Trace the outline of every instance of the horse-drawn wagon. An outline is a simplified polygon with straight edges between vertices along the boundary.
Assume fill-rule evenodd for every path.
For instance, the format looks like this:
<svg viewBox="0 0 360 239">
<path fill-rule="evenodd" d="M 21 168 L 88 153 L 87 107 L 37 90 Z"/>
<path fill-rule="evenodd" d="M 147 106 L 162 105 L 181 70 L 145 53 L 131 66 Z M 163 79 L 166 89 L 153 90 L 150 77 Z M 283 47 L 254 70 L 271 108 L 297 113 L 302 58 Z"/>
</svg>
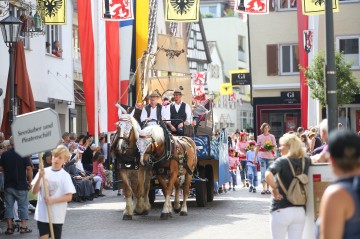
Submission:
<svg viewBox="0 0 360 239">
<path fill-rule="evenodd" d="M 125 116 L 121 116 L 116 139 L 112 146 L 112 150 L 116 156 L 114 167 L 115 183 L 116 188 L 125 188 L 127 200 L 131 200 L 131 194 L 137 198 L 135 211 L 139 213 L 146 213 L 150 203 L 154 203 L 156 195 L 154 191 L 158 188 L 164 189 L 165 202 L 161 218 L 167 218 L 169 211 L 167 207 L 171 206 L 169 200 L 174 185 L 175 189 L 175 196 L 174 209 L 180 211 L 181 206 L 181 215 L 187 215 L 186 201 L 189 191 L 189 186 L 194 189 L 198 206 L 203 207 L 214 199 L 214 184 L 219 178 L 219 160 L 211 154 L 211 142 L 213 130 L 212 99 L 205 99 L 201 102 L 207 109 L 207 113 L 198 126 L 195 135 L 192 124 L 185 127 L 185 136 L 166 136 L 166 127 L 160 127 L 161 123 L 156 126 L 139 130 L 134 120 L 124 111 Z M 156 90 L 165 98 L 171 100 L 174 89 L 181 89 L 183 96 L 182 101 L 192 106 L 193 100 L 193 95 L 191 75 L 187 63 L 184 39 L 171 36 L 159 35 L 157 51 L 152 54 L 145 54 L 140 62 L 141 94 L 145 96 L 150 92 Z M 129 182 L 130 172 L 137 173 L 137 178 L 131 186 Z M 184 195 L 182 207 L 180 204 L 179 197 L 181 183 L 183 186 Z M 129 219 L 125 213 L 134 209 L 127 207 L 124 213 L 124 219 Z M 171 151 L 166 146 L 166 142 L 171 142 Z M 151 180 L 146 180 L 152 172 L 153 176 Z M 163 158 L 169 162 L 164 163 Z M 141 171 L 141 175 L 136 171 Z"/>
</svg>

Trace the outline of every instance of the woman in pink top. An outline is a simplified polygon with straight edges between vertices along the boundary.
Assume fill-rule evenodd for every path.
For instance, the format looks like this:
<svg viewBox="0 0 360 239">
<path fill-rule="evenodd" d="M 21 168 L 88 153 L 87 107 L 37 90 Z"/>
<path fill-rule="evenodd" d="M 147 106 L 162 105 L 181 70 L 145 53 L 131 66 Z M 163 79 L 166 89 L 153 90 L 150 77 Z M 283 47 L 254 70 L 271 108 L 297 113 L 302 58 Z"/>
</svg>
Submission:
<svg viewBox="0 0 360 239">
<path fill-rule="evenodd" d="M 250 185 L 244 180 L 248 179 L 247 167 L 246 156 L 246 151 L 245 149 L 248 145 L 246 132 L 241 132 L 240 135 L 240 139 L 238 143 L 236 144 L 236 148 L 240 162 L 240 174 L 243 185 L 243 187 L 246 187 L 246 185 Z"/>
<path fill-rule="evenodd" d="M 262 134 L 257 137 L 257 146 L 255 151 L 255 155 L 254 162 L 257 156 L 259 158 L 260 166 L 261 177 L 261 181 L 263 188 L 263 192 L 262 190 L 261 194 L 272 194 L 270 193 L 268 185 L 265 180 L 265 173 L 270 164 L 271 160 L 272 162 L 274 158 L 274 153 L 276 149 L 276 141 L 274 135 L 270 134 L 269 132 L 271 128 L 269 124 L 267 123 L 263 123 L 260 128 Z M 268 141 L 275 147 L 270 151 L 265 151 L 264 146 L 267 141 Z"/>
</svg>

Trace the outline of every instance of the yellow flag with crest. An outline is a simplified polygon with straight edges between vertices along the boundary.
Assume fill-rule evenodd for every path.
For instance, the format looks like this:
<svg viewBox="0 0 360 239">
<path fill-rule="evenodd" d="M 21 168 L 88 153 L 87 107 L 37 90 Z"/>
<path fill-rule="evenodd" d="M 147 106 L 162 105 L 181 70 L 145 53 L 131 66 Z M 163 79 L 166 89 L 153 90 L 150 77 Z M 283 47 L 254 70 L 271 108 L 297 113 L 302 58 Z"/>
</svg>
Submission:
<svg viewBox="0 0 360 239">
<path fill-rule="evenodd" d="M 220 84 L 220 94 L 223 95 L 229 95 L 233 93 L 233 91 L 232 84 L 230 83 L 222 83 L 224 84 Z"/>
<path fill-rule="evenodd" d="M 43 17 L 43 23 L 46 25 L 65 25 L 66 23 L 66 0 L 37 0 L 37 5 L 40 13 Z"/>
</svg>

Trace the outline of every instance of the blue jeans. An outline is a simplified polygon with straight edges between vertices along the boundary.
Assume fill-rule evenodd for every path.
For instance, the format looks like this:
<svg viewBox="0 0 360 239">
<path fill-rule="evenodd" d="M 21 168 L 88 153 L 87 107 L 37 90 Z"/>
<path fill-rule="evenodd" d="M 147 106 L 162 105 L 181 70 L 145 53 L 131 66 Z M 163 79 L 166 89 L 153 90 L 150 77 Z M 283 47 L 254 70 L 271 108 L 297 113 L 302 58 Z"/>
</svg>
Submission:
<svg viewBox="0 0 360 239">
<path fill-rule="evenodd" d="M 237 186 L 237 180 L 236 171 L 231 170 L 229 173 L 230 173 L 230 176 L 232 180 L 233 186 L 233 187 L 236 186 Z"/>
<path fill-rule="evenodd" d="M 268 168 L 270 164 L 273 160 L 271 159 L 267 159 L 259 158 L 260 166 L 261 178 L 261 182 L 262 184 L 265 180 L 265 173 Z"/>
<path fill-rule="evenodd" d="M 244 182 L 245 178 L 248 179 L 248 174 L 247 165 L 247 161 L 240 161 L 240 165 L 241 163 L 242 170 L 240 170 L 240 174 L 242 182 Z"/>
<path fill-rule="evenodd" d="M 4 218 L 7 219 L 13 219 L 14 217 L 14 204 L 16 200 L 18 204 L 19 215 L 19 219 L 24 220 L 28 220 L 28 203 L 29 205 L 28 196 L 28 191 L 26 190 L 17 190 L 13 188 L 6 188 L 5 191 L 5 211 Z"/>
<path fill-rule="evenodd" d="M 257 166 L 255 165 L 247 165 L 248 175 L 249 181 L 251 186 L 256 186 L 254 187 L 258 186 L 257 168 Z"/>
</svg>

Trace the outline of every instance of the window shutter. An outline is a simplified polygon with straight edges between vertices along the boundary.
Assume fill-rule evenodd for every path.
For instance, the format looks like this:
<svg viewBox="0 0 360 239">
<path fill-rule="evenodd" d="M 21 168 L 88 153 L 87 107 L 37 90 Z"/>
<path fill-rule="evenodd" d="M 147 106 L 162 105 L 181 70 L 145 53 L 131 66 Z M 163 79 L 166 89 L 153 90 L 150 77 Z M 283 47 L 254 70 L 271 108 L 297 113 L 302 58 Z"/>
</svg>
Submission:
<svg viewBox="0 0 360 239">
<path fill-rule="evenodd" d="M 278 45 L 274 44 L 275 45 L 267 45 L 267 75 L 269 76 L 273 76 L 278 75 Z"/>
</svg>

